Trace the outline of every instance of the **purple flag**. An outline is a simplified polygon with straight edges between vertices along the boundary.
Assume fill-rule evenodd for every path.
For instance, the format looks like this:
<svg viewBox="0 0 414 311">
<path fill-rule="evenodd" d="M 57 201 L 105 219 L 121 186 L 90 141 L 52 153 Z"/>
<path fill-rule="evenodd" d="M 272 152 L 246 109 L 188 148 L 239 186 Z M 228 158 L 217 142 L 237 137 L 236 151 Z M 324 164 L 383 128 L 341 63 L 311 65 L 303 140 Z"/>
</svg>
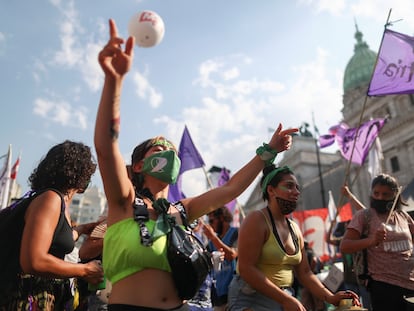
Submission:
<svg viewBox="0 0 414 311">
<path fill-rule="evenodd" d="M 178 154 L 181 161 L 180 175 L 186 171 L 197 168 L 203 167 L 205 164 L 201 156 L 195 146 L 192 140 L 188 130 L 186 126 L 185 127 L 181 140 L 179 148 L 179 152 Z"/>
<path fill-rule="evenodd" d="M 361 165 L 363 164 L 369 152 L 371 146 L 374 141 L 387 120 L 378 118 L 366 122 L 361 125 L 357 134 L 357 128 L 348 128 L 347 124 L 341 123 L 339 127 L 336 134 L 336 141 L 344 158 L 354 163 Z"/>
<path fill-rule="evenodd" d="M 182 183 L 181 176 L 185 171 L 197 168 L 203 167 L 205 164 L 194 144 L 192 140 L 188 130 L 186 125 L 180 143 L 178 155 L 181 161 L 181 165 L 180 169 L 179 176 L 176 183 L 169 186 L 168 200 L 171 202 L 176 202 L 186 197 L 182 191 Z"/>
<path fill-rule="evenodd" d="M 230 178 L 230 170 L 229 170 L 224 167 L 223 167 L 220 173 L 217 183 L 217 187 L 219 187 L 227 183 Z M 230 210 L 233 214 L 236 204 L 236 199 L 235 199 L 224 205 Z"/>
<path fill-rule="evenodd" d="M 329 134 L 325 134 L 327 135 L 321 135 L 319 138 L 319 142 L 320 148 L 328 147 L 328 146 L 332 145 L 335 141 L 335 135 Z"/>
<path fill-rule="evenodd" d="M 320 148 L 328 147 L 328 146 L 332 145 L 335 141 L 335 136 L 337 132 L 340 125 L 334 125 L 329 128 L 329 134 L 319 136 L 319 142 Z"/>
<path fill-rule="evenodd" d="M 405 94 L 414 92 L 414 38 L 403 34 L 386 29 L 382 41 L 377 61 L 368 90 L 368 96 L 394 94 Z"/>
<path fill-rule="evenodd" d="M 174 184 L 170 184 L 169 188 L 168 197 L 168 201 L 171 202 L 177 202 L 186 197 L 182 191 L 182 183 L 181 176 L 182 178 L 181 174 L 178 178 L 176 183 Z"/>
</svg>

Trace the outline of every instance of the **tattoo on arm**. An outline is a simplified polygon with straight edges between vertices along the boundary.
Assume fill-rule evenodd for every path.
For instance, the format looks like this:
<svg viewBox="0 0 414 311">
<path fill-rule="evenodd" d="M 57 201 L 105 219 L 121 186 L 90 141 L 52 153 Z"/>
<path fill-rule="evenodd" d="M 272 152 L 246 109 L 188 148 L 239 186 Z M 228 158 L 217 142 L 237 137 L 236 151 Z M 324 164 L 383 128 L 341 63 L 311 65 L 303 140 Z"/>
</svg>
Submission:
<svg viewBox="0 0 414 311">
<path fill-rule="evenodd" d="M 120 118 L 116 118 L 111 120 L 110 131 L 110 133 L 112 140 L 117 140 L 119 136 Z"/>
</svg>

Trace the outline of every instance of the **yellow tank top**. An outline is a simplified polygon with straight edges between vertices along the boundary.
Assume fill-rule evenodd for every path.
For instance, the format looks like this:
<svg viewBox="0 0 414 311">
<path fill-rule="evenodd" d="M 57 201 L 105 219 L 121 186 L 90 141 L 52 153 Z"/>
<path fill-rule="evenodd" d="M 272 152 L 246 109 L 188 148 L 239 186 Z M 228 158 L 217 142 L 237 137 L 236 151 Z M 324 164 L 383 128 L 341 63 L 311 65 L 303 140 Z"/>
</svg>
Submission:
<svg viewBox="0 0 414 311">
<path fill-rule="evenodd" d="M 166 253 L 166 246 L 167 240 L 165 234 L 154 241 L 152 246 L 143 246 L 140 241 L 140 232 L 138 224 L 131 218 L 127 218 L 116 223 L 108 227 L 107 231 L 104 238 L 103 257 L 103 263 L 104 273 L 113 284 L 126 277 L 147 268 L 153 268 L 171 272 Z M 146 224 L 149 231 L 152 232 L 156 221 L 150 220 Z"/>
<path fill-rule="evenodd" d="M 295 254 L 291 255 L 287 254 L 280 245 L 273 233 L 272 225 L 270 224 L 268 219 L 262 211 L 261 211 L 266 221 L 270 232 L 269 237 L 263 246 L 262 251 L 257 264 L 258 268 L 264 273 L 266 277 L 279 287 L 288 287 L 292 286 L 294 278 L 293 271 L 293 267 L 301 262 L 302 256 L 300 248 L 300 245 L 302 245 L 301 236 L 299 233 L 299 229 L 296 223 L 292 221 L 290 222 L 295 233 L 299 240 L 299 249 Z"/>
</svg>

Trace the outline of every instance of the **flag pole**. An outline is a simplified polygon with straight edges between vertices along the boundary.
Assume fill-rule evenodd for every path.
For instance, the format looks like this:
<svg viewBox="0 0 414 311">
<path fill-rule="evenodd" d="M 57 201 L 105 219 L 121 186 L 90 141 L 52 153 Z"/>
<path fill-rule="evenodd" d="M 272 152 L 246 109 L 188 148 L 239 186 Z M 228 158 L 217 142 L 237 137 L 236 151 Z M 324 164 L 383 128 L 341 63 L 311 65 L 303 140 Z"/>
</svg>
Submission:
<svg viewBox="0 0 414 311">
<path fill-rule="evenodd" d="M 7 156 L 5 161 L 4 170 L 2 173 L 1 180 L 0 197 L 1 195 L 0 209 L 2 209 L 8 206 L 9 204 L 10 181 L 11 165 L 12 150 L 12 146 L 10 143 L 9 146 Z"/>
<path fill-rule="evenodd" d="M 355 137 L 358 137 L 359 130 L 362 123 L 363 117 L 366 107 L 367 101 L 369 96 L 368 93 L 369 88 L 371 84 L 372 80 L 379 57 L 379 51 L 378 52 L 376 58 L 375 64 L 371 74 L 370 82 L 368 86 L 367 93 L 364 100 L 359 120 L 359 123 L 356 130 Z M 347 167 L 345 172 L 345 176 L 343 184 L 344 186 L 349 178 L 350 172 L 350 168 L 355 148 L 356 144 L 356 140 L 354 140 L 351 153 L 350 159 L 348 160 Z M 381 41 L 380 47 L 379 49 L 381 48 L 384 39 L 385 33 L 385 31 L 390 24 L 391 26 L 390 19 L 392 9 L 390 9 L 387 18 L 386 24 L 384 25 L 384 29 Z M 343 199 L 344 199 L 344 195 L 342 193 L 339 198 L 339 200 L 336 214 L 338 215 L 341 208 Z"/>
<path fill-rule="evenodd" d="M 319 134 L 319 132 L 316 126 L 313 110 L 312 112 L 312 120 L 314 128 L 315 136 L 315 140 L 314 138 L 316 152 L 317 160 L 318 172 L 319 176 L 319 180 L 321 189 L 321 193 L 322 205 L 325 206 L 326 206 L 325 194 L 325 189 L 323 179 L 322 171 L 321 167 L 320 152 L 318 144 Z"/>
<path fill-rule="evenodd" d="M 209 188 L 209 189 L 213 189 L 214 187 L 210 178 L 208 175 L 208 173 L 205 168 L 205 166 L 202 166 L 203 171 L 207 181 Z"/>
</svg>

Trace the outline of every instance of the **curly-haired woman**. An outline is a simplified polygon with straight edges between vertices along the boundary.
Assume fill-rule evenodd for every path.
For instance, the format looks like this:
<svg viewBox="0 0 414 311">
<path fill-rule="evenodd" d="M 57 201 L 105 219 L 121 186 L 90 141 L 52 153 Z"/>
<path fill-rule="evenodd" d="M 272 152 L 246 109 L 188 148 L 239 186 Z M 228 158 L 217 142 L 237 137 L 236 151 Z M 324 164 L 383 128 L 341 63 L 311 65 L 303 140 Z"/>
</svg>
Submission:
<svg viewBox="0 0 414 311">
<path fill-rule="evenodd" d="M 73 196 L 77 193 L 83 193 L 88 186 L 91 177 L 97 168 L 92 156 L 90 148 L 83 144 L 67 140 L 52 147 L 34 170 L 29 178 L 33 198 L 22 217 L 23 229 L 20 246 L 20 258 L 19 262 L 21 272 L 10 284 L 9 291 L 1 292 L 0 310 L 66 310 L 71 308 L 67 304 L 71 298 L 69 283 L 69 278 L 73 277 L 82 278 L 91 283 L 99 283 L 103 278 L 103 272 L 99 261 L 94 261 L 84 264 L 73 263 L 64 261 L 64 256 L 73 250 L 75 241 L 79 235 L 86 232 L 91 227 L 85 224 L 72 229 L 69 208 Z M 1 238 L 11 238 L 2 236 Z"/>
</svg>

